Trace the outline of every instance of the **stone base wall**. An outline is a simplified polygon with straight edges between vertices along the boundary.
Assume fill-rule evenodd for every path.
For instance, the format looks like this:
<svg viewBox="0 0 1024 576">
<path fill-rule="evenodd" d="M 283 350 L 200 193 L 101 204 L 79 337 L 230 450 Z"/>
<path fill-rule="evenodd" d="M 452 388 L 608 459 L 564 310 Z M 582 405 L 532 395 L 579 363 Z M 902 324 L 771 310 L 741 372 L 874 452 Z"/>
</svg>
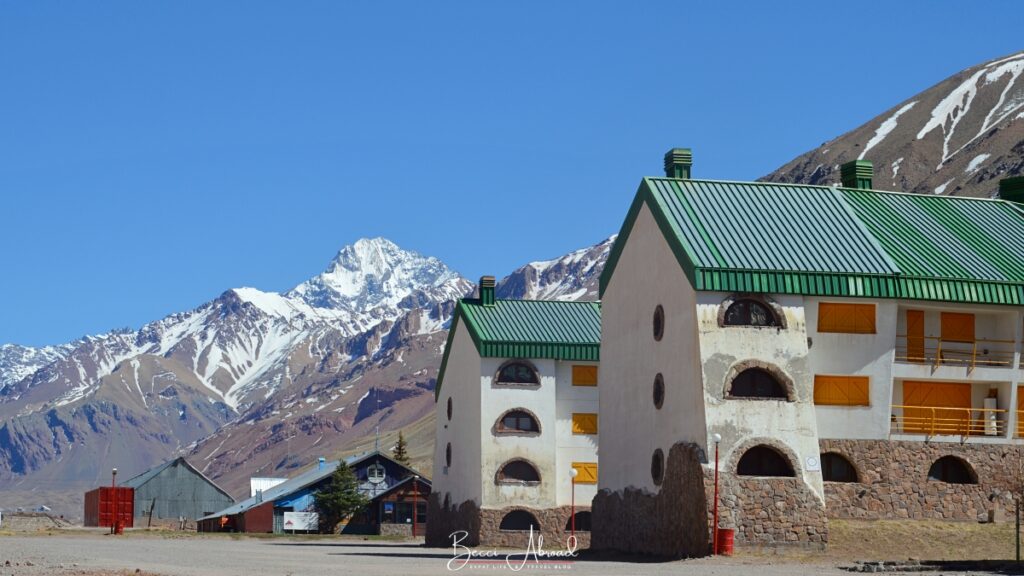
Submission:
<svg viewBox="0 0 1024 576">
<path fill-rule="evenodd" d="M 879 519 L 935 519 L 972 521 L 987 520 L 990 510 L 994 510 L 997 518 L 1007 512 L 1012 517 L 1013 504 L 1011 493 L 1015 484 L 1022 483 L 1017 479 L 1024 454 L 1021 446 L 1002 444 L 966 444 L 939 442 L 872 440 L 820 440 L 821 453 L 835 452 L 843 456 L 855 466 L 859 481 L 855 483 L 825 482 L 828 516 L 836 518 Z M 968 463 L 977 476 L 978 484 L 952 484 L 928 479 L 930 466 L 942 456 L 954 456 Z"/>
<path fill-rule="evenodd" d="M 542 509 L 515 506 L 498 509 L 480 509 L 480 546 L 520 549 L 525 550 L 529 542 L 530 533 L 521 531 L 505 531 L 498 528 L 505 515 L 514 510 L 524 510 L 530 512 L 537 520 L 541 528 L 540 536 L 543 536 L 543 547 L 547 550 L 565 550 L 571 532 L 565 530 L 571 514 L 571 506 L 565 506 L 556 508 Z M 590 548 L 591 533 L 588 532 L 576 530 L 577 549 Z M 589 507 L 576 506 L 576 512 L 590 511 Z M 538 544 L 537 534 L 534 534 L 534 545 Z"/>
<path fill-rule="evenodd" d="M 738 545 L 774 547 L 782 545 L 794 545 L 815 548 L 824 548 L 828 540 L 828 521 L 824 504 L 818 495 L 799 477 L 781 478 L 742 477 L 729 473 L 723 473 L 720 468 L 719 483 L 719 527 L 735 529 L 734 541 Z M 707 500 L 713 503 L 714 493 L 714 468 L 707 468 L 704 472 Z M 713 509 L 709 509 L 707 525 L 713 527 Z"/>
<path fill-rule="evenodd" d="M 669 451 L 664 473 L 664 480 L 659 493 L 653 494 L 634 489 L 613 493 L 606 490 L 600 490 L 593 503 L 593 527 L 591 548 L 672 558 L 705 556 L 709 548 L 708 514 L 709 510 L 700 459 L 700 449 L 691 444 L 677 444 Z"/>
<path fill-rule="evenodd" d="M 514 510 L 526 510 L 536 518 L 542 530 L 534 535 L 534 546 L 540 544 L 538 537 L 543 536 L 543 547 L 547 550 L 564 550 L 570 533 L 565 529 L 573 509 L 569 506 L 547 509 L 537 509 L 526 507 L 509 507 L 498 509 L 480 509 L 473 500 L 456 505 L 452 504 L 446 494 L 444 502 L 440 501 L 438 493 L 432 493 L 428 499 L 428 519 L 425 542 L 427 546 L 449 548 L 453 545 L 452 534 L 459 531 L 467 532 L 465 538 L 459 541 L 460 545 L 470 547 L 492 547 L 525 549 L 529 541 L 529 532 L 500 530 L 500 524 L 505 515 Z M 576 530 L 577 549 L 590 548 L 590 531 Z M 590 511 L 588 506 L 576 506 L 576 513 Z"/>
</svg>

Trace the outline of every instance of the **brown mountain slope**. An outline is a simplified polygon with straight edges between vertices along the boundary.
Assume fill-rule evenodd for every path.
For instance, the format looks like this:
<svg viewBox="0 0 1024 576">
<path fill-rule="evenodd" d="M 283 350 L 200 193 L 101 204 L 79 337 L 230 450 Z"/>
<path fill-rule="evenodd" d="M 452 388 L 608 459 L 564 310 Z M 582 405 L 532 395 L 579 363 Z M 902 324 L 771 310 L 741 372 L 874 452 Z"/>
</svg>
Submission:
<svg viewBox="0 0 1024 576">
<path fill-rule="evenodd" d="M 800 156 L 762 179 L 769 181 L 830 185 L 839 181 L 839 165 L 851 160 L 864 159 L 873 161 L 875 170 L 874 188 L 922 193 L 980 197 L 992 197 L 997 190 L 999 178 L 1024 174 L 1024 56 L 1023 52 L 967 69 L 908 99 L 867 123 Z"/>
</svg>

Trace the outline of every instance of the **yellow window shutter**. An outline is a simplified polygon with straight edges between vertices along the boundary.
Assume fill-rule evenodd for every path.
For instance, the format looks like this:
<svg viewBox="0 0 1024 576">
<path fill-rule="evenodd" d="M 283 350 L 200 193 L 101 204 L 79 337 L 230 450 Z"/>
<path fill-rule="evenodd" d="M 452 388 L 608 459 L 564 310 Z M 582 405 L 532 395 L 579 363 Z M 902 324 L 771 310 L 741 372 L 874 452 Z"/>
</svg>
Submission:
<svg viewBox="0 0 1024 576">
<path fill-rule="evenodd" d="M 598 366 L 582 365 L 572 365 L 572 385 L 577 386 L 597 386 L 598 380 Z"/>
<path fill-rule="evenodd" d="M 598 434 L 598 415 L 595 413 L 573 413 L 572 418 L 572 430 L 573 434 Z"/>
<path fill-rule="evenodd" d="M 823 302 L 819 304 L 818 332 L 829 333 L 876 334 L 875 306 L 870 304 L 833 303 Z"/>
<path fill-rule="evenodd" d="M 598 467 L 597 463 L 585 462 L 573 462 L 572 467 L 577 471 L 577 475 L 575 479 L 575 484 L 596 484 L 598 479 Z"/>
<path fill-rule="evenodd" d="M 838 376 L 816 375 L 814 383 L 814 401 L 816 405 L 863 406 L 870 406 L 869 385 L 869 378 L 865 376 Z"/>
</svg>

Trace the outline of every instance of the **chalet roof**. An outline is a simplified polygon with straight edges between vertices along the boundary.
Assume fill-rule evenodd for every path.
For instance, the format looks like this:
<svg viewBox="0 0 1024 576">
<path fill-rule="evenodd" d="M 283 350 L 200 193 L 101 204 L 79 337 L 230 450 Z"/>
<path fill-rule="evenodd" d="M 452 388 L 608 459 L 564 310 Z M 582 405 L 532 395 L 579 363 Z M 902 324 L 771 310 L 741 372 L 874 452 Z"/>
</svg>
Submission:
<svg viewBox="0 0 1024 576">
<path fill-rule="evenodd" d="M 602 273 L 600 288 L 604 293 L 641 206 L 647 205 L 696 290 L 907 299 L 1021 305 L 1024 301 L 1024 206 L 1003 200 L 923 195 L 860 189 L 761 182 L 735 182 L 673 178 L 644 178 Z"/>
</svg>

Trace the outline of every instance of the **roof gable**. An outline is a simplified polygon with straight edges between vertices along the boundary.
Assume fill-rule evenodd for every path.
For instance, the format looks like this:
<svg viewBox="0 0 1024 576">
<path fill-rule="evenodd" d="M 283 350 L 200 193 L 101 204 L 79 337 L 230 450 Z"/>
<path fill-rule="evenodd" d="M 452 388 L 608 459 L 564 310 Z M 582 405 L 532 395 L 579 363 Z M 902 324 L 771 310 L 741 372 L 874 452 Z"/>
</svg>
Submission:
<svg viewBox="0 0 1024 576">
<path fill-rule="evenodd" d="M 435 389 L 435 398 L 439 397 L 456 331 L 460 322 L 464 324 L 480 356 L 506 358 L 537 358 L 584 361 L 599 361 L 601 326 L 600 303 L 532 300 L 496 300 L 493 305 L 484 305 L 477 299 L 463 299 L 457 305 L 450 328 Z"/>
<path fill-rule="evenodd" d="M 1024 244 L 1007 240 L 1024 237 L 1024 212 L 1009 202 L 788 184 L 644 178 L 601 277 L 600 290 L 603 295 L 641 207 L 647 205 L 689 279 L 696 290 L 784 293 L 812 295 L 917 299 L 1018 305 L 1024 303 Z"/>
<path fill-rule="evenodd" d="M 233 501 L 235 500 L 231 495 L 193 466 L 183 457 L 179 457 L 163 463 L 121 483 L 121 486 L 134 488 L 137 489 L 144 485 L 172 466 L 182 466 L 192 473 L 206 482 L 218 491 Z"/>
</svg>

